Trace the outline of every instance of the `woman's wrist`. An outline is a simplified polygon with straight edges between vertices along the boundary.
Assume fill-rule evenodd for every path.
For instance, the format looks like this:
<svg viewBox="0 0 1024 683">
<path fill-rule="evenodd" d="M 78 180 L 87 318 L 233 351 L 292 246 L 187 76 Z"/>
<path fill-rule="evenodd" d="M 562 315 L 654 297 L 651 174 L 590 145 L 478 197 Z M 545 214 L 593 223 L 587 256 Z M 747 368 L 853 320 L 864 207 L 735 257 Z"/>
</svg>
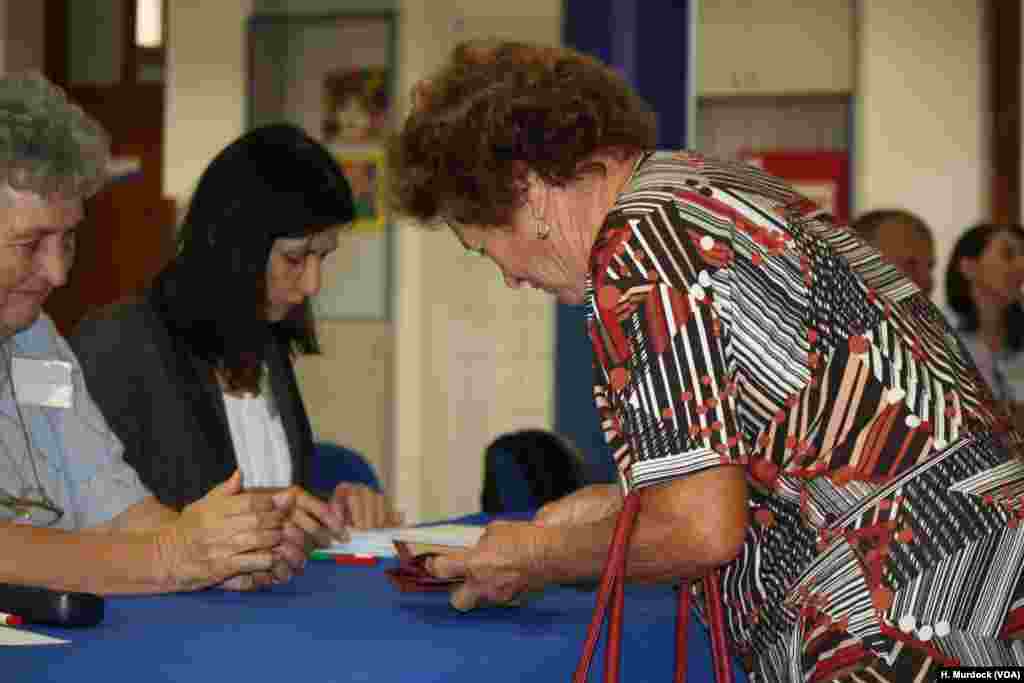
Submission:
<svg viewBox="0 0 1024 683">
<path fill-rule="evenodd" d="M 148 535 L 148 554 L 151 559 L 149 565 L 153 571 L 152 580 L 158 592 L 174 592 L 186 588 L 181 583 L 178 570 L 179 563 L 176 559 L 179 554 L 178 549 L 180 545 L 180 531 L 175 523 L 170 523 L 164 525 L 153 533 Z"/>
</svg>

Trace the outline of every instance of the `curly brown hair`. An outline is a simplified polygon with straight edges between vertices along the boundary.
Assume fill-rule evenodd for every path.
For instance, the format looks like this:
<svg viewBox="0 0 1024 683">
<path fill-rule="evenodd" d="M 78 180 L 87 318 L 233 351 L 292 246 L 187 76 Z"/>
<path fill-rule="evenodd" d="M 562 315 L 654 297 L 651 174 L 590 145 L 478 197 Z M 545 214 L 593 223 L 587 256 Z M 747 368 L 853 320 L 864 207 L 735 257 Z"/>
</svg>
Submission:
<svg viewBox="0 0 1024 683">
<path fill-rule="evenodd" d="M 471 41 L 457 45 L 447 66 L 415 88 L 413 109 L 399 133 L 390 140 L 389 157 L 392 202 L 397 212 L 423 221 L 494 226 L 510 225 L 513 212 L 524 204 L 529 170 L 549 184 L 562 186 L 590 171 L 603 171 L 603 165 L 589 162 L 596 152 L 614 153 L 624 158 L 633 152 L 655 148 L 656 118 L 648 104 L 636 94 L 619 74 L 594 58 L 569 49 L 511 42 Z"/>
</svg>

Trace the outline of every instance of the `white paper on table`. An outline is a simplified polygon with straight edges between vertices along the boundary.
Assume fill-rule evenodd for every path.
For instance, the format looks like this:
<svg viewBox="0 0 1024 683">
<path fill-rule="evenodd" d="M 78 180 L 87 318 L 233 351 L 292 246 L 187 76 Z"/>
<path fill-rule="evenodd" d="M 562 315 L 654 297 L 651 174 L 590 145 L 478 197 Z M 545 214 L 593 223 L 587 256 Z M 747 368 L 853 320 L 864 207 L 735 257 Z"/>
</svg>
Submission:
<svg viewBox="0 0 1024 683">
<path fill-rule="evenodd" d="M 40 634 L 29 631 L 22 628 L 16 628 L 4 626 L 0 626 L 0 646 L 22 646 L 68 644 L 69 641 Z"/>
<path fill-rule="evenodd" d="M 483 526 L 450 523 L 431 526 L 390 528 L 361 531 L 357 530 L 349 530 L 350 540 L 345 543 L 334 543 L 320 551 L 330 554 L 372 555 L 378 557 L 396 557 L 396 552 L 393 541 L 400 540 L 415 543 L 457 547 L 472 547 L 477 543 L 484 530 Z"/>
<path fill-rule="evenodd" d="M 320 553 L 336 554 L 370 555 L 378 557 L 396 557 L 396 551 L 393 544 L 393 535 L 400 530 L 396 528 L 383 528 L 385 529 L 362 530 L 349 529 L 350 540 L 344 543 L 334 542 L 330 546 L 319 549 Z"/>
<path fill-rule="evenodd" d="M 400 529 L 393 535 L 393 539 L 409 542 L 444 546 L 461 547 L 471 547 L 475 546 L 484 532 L 484 526 L 450 523 L 431 526 L 415 527 L 408 527 Z"/>
</svg>

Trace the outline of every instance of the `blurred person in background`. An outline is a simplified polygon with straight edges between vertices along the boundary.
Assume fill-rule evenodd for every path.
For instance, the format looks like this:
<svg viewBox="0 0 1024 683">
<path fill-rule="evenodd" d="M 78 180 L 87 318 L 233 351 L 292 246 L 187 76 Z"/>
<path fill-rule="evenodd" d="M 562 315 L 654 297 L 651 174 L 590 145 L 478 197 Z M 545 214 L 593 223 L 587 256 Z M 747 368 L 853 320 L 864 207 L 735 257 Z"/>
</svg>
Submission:
<svg viewBox="0 0 1024 683">
<path fill-rule="evenodd" d="M 1021 302 L 1024 279 L 1024 229 L 1015 225 L 1005 226 L 985 223 L 974 226 L 962 234 L 953 248 L 945 278 L 946 296 L 953 324 L 996 399 L 1007 406 L 1019 426 L 1024 427 L 1024 307 Z"/>
<path fill-rule="evenodd" d="M 908 211 L 897 209 L 882 209 L 868 212 L 857 218 L 850 227 L 879 251 L 886 260 L 896 266 L 930 298 L 934 288 L 935 246 L 932 231 L 923 219 Z"/>
</svg>

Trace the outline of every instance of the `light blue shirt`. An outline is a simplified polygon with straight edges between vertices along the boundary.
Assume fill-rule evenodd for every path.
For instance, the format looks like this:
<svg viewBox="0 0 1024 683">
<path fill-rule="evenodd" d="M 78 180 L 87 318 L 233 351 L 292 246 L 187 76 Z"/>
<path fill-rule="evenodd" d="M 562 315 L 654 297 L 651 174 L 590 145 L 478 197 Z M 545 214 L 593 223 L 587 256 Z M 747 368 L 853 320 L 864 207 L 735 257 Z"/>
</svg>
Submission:
<svg viewBox="0 0 1024 683">
<path fill-rule="evenodd" d="M 49 497 L 64 510 L 64 517 L 53 527 L 74 530 L 91 527 L 108 521 L 151 494 L 139 479 L 134 469 L 123 460 L 123 445 L 111 430 L 87 391 L 78 361 L 49 318 L 44 313 L 33 325 L 4 342 L 0 369 L 0 451 L 0 487 L 17 497 L 26 486 L 35 486 L 35 477 L 28 459 L 30 448 L 26 441 L 26 431 L 36 459 L 36 470 Z M 13 357 L 64 361 L 71 364 L 72 400 L 69 408 L 47 407 L 14 402 L 7 367 L 8 350 Z"/>
<path fill-rule="evenodd" d="M 1024 401 L 1024 353 L 1008 351 L 993 353 L 978 335 L 962 331 L 958 333 L 975 362 L 980 373 L 989 385 L 996 399 L 1005 402 Z"/>
<path fill-rule="evenodd" d="M 989 386 L 997 400 L 1005 402 L 1024 401 L 1024 352 L 1016 352 L 1006 349 L 999 353 L 994 353 L 977 333 L 967 332 L 959 329 L 959 316 L 951 310 L 943 310 L 944 313 L 973 359 L 981 375 Z"/>
</svg>

